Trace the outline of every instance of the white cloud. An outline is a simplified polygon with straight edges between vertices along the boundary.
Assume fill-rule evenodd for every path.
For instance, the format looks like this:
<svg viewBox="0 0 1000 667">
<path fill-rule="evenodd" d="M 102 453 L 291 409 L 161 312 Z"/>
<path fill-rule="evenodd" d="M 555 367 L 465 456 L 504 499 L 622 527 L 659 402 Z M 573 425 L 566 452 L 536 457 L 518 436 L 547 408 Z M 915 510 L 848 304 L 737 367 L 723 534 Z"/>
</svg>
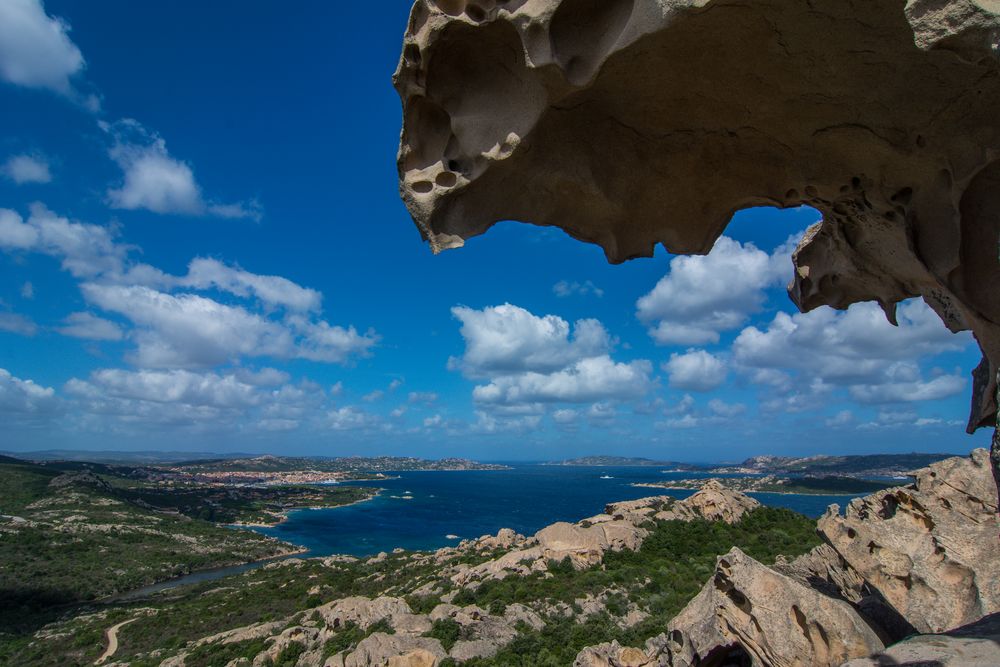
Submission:
<svg viewBox="0 0 1000 667">
<path fill-rule="evenodd" d="M 348 406 L 341 408 L 332 410 L 327 413 L 325 421 L 325 426 L 331 430 L 342 431 L 349 431 L 369 428 L 376 425 L 378 420 L 375 416 L 368 413 L 363 412 L 352 406 Z"/>
<path fill-rule="evenodd" d="M 854 422 L 854 414 L 849 410 L 842 410 L 832 417 L 826 420 L 825 423 L 827 427 L 835 428 L 849 425 Z"/>
<path fill-rule="evenodd" d="M 918 379 L 898 381 L 890 383 L 877 385 L 857 385 L 850 388 L 851 396 L 856 400 L 863 403 L 884 403 L 925 401 L 942 399 L 962 393 L 966 387 L 966 378 L 955 375 L 946 375 L 929 380 Z"/>
<path fill-rule="evenodd" d="M 57 400 L 54 389 L 41 386 L 30 380 L 24 380 L 14 376 L 6 369 L 0 368 L 0 412 L 27 415 L 35 415 L 54 411 L 57 406 Z"/>
<path fill-rule="evenodd" d="M 709 410 L 716 416 L 728 419 L 732 419 L 746 413 L 746 405 L 739 403 L 727 403 L 718 398 L 708 401 Z"/>
<path fill-rule="evenodd" d="M 4 0 L 0 5 L 0 77 L 13 84 L 31 88 L 47 89 L 66 96 L 74 96 L 71 79 L 85 68 L 85 61 L 80 51 L 68 36 L 69 26 L 60 19 L 48 16 L 40 0 Z"/>
<path fill-rule="evenodd" d="M 41 156 L 37 155 L 22 154 L 10 157 L 0 170 L 4 175 L 18 185 L 33 183 L 48 183 L 52 180 L 49 163 Z"/>
<path fill-rule="evenodd" d="M 67 382 L 67 391 L 77 396 L 89 398 L 108 397 L 156 403 L 176 403 L 199 407 L 230 408 L 244 408 L 257 405 L 262 400 L 259 390 L 252 385 L 241 382 L 232 375 L 220 375 L 213 373 L 196 373 L 184 370 L 156 371 L 145 370 L 129 371 L 114 369 L 105 369 L 93 372 L 88 381 L 74 379 Z"/>
<path fill-rule="evenodd" d="M 555 315 L 537 316 L 522 308 L 509 304 L 476 310 L 465 307 L 454 307 L 451 313 L 462 322 L 461 331 L 466 347 L 463 357 L 452 363 L 469 377 L 487 377 L 497 374 L 531 371 L 538 372 L 554 371 L 584 358 L 605 354 L 611 347 L 610 337 L 599 321 L 590 319 L 577 321 L 572 330 L 569 323 Z"/>
<path fill-rule="evenodd" d="M 725 382 L 728 372 L 726 365 L 721 359 L 704 350 L 690 350 L 684 354 L 676 353 L 672 354 L 669 360 L 662 365 L 664 371 L 668 373 L 670 386 L 682 390 L 704 392 L 713 390 L 721 386 Z"/>
<path fill-rule="evenodd" d="M 606 355 L 578 360 L 561 370 L 546 374 L 533 372 L 496 377 L 489 384 L 477 386 L 473 391 L 473 398 L 479 403 L 513 404 L 562 402 L 575 403 L 586 403 L 612 399 L 623 400 L 642 397 L 651 389 L 652 383 L 650 379 L 651 365 L 648 361 L 639 360 L 628 363 L 616 362 Z"/>
<path fill-rule="evenodd" d="M 552 414 L 552 418 L 556 423 L 565 425 L 574 423 L 578 417 L 577 411 L 572 409 L 560 409 L 554 411 Z"/>
<path fill-rule="evenodd" d="M 30 281 L 26 281 L 22 286 L 20 292 L 22 298 L 30 300 L 34 298 L 35 294 L 34 287 Z M 0 215 L 2 215 L 2 211 L 0 211 Z"/>
<path fill-rule="evenodd" d="M 553 285 L 552 292 L 558 297 L 563 298 L 577 295 L 584 296 L 592 295 L 601 298 L 604 294 L 604 290 L 597 287 L 592 281 L 587 280 L 582 283 L 573 281 L 562 280 Z"/>
<path fill-rule="evenodd" d="M 395 391 L 404 384 L 403 380 L 399 378 L 395 378 L 390 382 L 388 387 L 390 391 Z"/>
<path fill-rule="evenodd" d="M 751 381 L 788 391 L 794 385 L 793 375 L 828 384 L 849 387 L 852 397 L 863 402 L 900 402 L 938 399 L 960 392 L 965 385 L 965 379 L 955 376 L 942 376 L 927 381 L 922 378 L 917 361 L 924 356 L 965 349 L 971 342 L 969 334 L 953 334 L 946 329 L 935 313 L 919 299 L 901 303 L 897 311 L 899 327 L 890 326 L 879 307 L 871 303 L 854 304 L 845 313 L 823 308 L 804 314 L 777 313 L 764 330 L 748 326 L 737 337 L 732 347 L 734 361 Z"/>
<path fill-rule="evenodd" d="M 0 311 L 0 331 L 8 332 L 30 337 L 35 335 L 38 329 L 37 325 L 30 319 L 19 314 Z"/>
<path fill-rule="evenodd" d="M 120 327 L 115 323 L 86 312 L 75 312 L 66 317 L 64 321 L 64 326 L 57 328 L 59 332 L 67 336 L 91 340 L 116 341 L 123 339 L 123 334 Z"/>
<path fill-rule="evenodd" d="M 380 390 L 375 390 L 367 394 L 362 397 L 362 400 L 366 402 L 374 402 L 380 400 L 384 397 L 384 391 Z"/>
<path fill-rule="evenodd" d="M 0 249 L 40 252 L 60 259 L 63 268 L 78 278 L 86 278 L 105 273 L 120 273 L 128 248 L 115 243 L 111 231 L 104 227 L 74 222 L 59 216 L 40 204 L 33 204 L 30 208 L 30 216 L 25 222 L 17 212 L 0 208 Z"/>
<path fill-rule="evenodd" d="M 471 427 L 471 432 L 483 434 L 515 433 L 522 434 L 537 430 L 541 422 L 541 415 L 530 415 L 517 417 L 499 416 L 493 413 L 480 410 L 475 411 L 476 421 Z"/>
<path fill-rule="evenodd" d="M 252 385 L 265 387 L 278 386 L 286 384 L 290 381 L 290 377 L 288 373 L 274 368 L 266 367 L 256 371 L 245 368 L 237 368 L 233 372 L 236 378 L 242 382 Z"/>
<path fill-rule="evenodd" d="M 131 336 L 138 346 L 132 361 L 143 367 L 210 367 L 237 360 L 241 357 L 305 358 L 310 360 L 343 363 L 354 355 L 365 355 L 378 340 L 373 334 L 359 335 L 355 330 L 332 326 L 323 321 L 315 322 L 292 316 L 281 322 L 250 312 L 243 307 L 227 305 L 198 295 L 188 294 L 172 295 L 145 287 L 84 283 L 80 288 L 88 302 L 104 310 L 126 316 L 136 327 Z"/>
<path fill-rule="evenodd" d="M 600 321 L 591 319 L 579 320 L 572 326 L 565 320 L 555 315 L 538 316 L 518 306 L 506 304 L 477 310 L 463 307 L 452 308 L 452 313 L 462 322 L 461 333 L 465 342 L 465 350 L 462 358 L 450 360 L 449 367 L 463 372 L 468 377 L 488 381 L 473 388 L 473 399 L 493 416 L 529 415 L 540 418 L 550 403 L 588 403 L 630 400 L 644 396 L 655 386 L 651 378 L 652 366 L 648 361 L 617 362 L 609 356 L 614 342 Z"/>
<path fill-rule="evenodd" d="M 296 311 L 318 311 L 323 297 L 318 291 L 303 287 L 283 277 L 250 273 L 237 267 L 228 266 L 214 259 L 196 258 L 190 262 L 187 275 L 177 281 L 178 285 L 203 290 L 214 288 L 242 297 L 254 296 L 266 304 L 290 309 Z"/>
<path fill-rule="evenodd" d="M 163 139 L 147 130 L 135 120 L 125 119 L 112 124 L 102 123 L 101 127 L 112 136 L 114 142 L 108 154 L 123 171 L 123 181 L 119 188 L 110 188 L 107 193 L 109 204 L 115 208 L 131 210 L 144 209 L 160 214 L 209 215 L 226 218 L 248 218 L 260 221 L 261 215 L 260 205 L 255 202 L 224 204 L 206 201 L 189 165 L 171 156 Z"/>
<path fill-rule="evenodd" d="M 637 314 L 640 320 L 650 325 L 649 333 L 658 344 L 696 345 L 719 342 L 719 332 L 742 326 L 749 315 L 762 309 L 765 298 L 765 289 L 789 280 L 792 274 L 790 256 L 798 237 L 793 237 L 770 255 L 750 244 L 743 244 L 724 236 L 719 238 L 711 252 L 704 256 L 677 257 L 671 260 L 669 271 L 650 292 L 637 301 Z"/>
</svg>

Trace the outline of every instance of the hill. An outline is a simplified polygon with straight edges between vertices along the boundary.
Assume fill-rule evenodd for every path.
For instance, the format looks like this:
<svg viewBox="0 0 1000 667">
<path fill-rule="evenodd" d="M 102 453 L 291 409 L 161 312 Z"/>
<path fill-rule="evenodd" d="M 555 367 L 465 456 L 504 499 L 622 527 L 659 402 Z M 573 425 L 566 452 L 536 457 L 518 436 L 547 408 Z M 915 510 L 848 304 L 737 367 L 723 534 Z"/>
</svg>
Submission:
<svg viewBox="0 0 1000 667">
<path fill-rule="evenodd" d="M 735 473 L 801 474 L 815 476 L 841 475 L 846 476 L 903 476 L 912 471 L 954 456 L 950 454 L 924 453 L 911 453 L 907 454 L 887 454 L 832 456 L 822 455 L 807 457 L 758 456 L 747 459 L 743 463 L 716 467 L 712 472 Z"/>
<path fill-rule="evenodd" d="M 630 466 L 657 467 L 667 467 L 677 470 L 699 470 L 699 466 L 671 461 L 661 461 L 639 457 L 629 457 L 602 455 L 593 455 L 546 463 L 545 465 L 580 466 L 615 466 L 626 467 Z"/>
</svg>

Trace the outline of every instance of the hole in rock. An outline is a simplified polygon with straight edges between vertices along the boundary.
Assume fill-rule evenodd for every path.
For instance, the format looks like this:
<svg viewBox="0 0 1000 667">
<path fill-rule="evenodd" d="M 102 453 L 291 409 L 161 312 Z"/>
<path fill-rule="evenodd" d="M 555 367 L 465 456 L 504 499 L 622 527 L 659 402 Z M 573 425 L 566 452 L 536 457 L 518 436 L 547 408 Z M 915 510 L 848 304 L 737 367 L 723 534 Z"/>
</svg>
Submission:
<svg viewBox="0 0 1000 667">
<path fill-rule="evenodd" d="M 434 5 L 436 5 L 440 11 L 450 16 L 458 16 L 462 14 L 465 9 L 466 0 L 433 0 Z"/>
<path fill-rule="evenodd" d="M 433 184 L 429 181 L 419 181 L 411 184 L 411 189 L 415 192 L 423 194 L 428 193 L 433 189 Z"/>
<path fill-rule="evenodd" d="M 472 20 L 478 23 L 486 20 L 487 14 L 485 10 L 477 5 L 469 5 L 466 9 L 465 14 Z"/>
<path fill-rule="evenodd" d="M 448 188 L 453 187 L 457 184 L 457 178 L 455 174 L 450 172 L 441 172 L 435 179 L 435 183 L 440 186 Z"/>
<path fill-rule="evenodd" d="M 717 646 L 710 650 L 702 659 L 698 664 L 701 667 L 751 667 L 753 662 L 750 656 L 744 648 L 739 644 L 730 644 L 732 645 Z"/>
</svg>

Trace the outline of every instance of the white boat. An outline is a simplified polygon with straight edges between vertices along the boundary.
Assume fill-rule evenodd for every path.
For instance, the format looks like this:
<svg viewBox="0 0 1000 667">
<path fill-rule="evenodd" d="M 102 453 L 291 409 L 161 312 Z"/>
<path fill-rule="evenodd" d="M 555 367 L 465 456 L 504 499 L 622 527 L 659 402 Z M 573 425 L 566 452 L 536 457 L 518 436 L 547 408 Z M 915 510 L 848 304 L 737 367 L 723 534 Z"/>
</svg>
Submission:
<svg viewBox="0 0 1000 667">
<path fill-rule="evenodd" d="M 607 475 L 603 475 L 599 478 L 602 479 L 614 479 L 614 477 Z"/>
</svg>

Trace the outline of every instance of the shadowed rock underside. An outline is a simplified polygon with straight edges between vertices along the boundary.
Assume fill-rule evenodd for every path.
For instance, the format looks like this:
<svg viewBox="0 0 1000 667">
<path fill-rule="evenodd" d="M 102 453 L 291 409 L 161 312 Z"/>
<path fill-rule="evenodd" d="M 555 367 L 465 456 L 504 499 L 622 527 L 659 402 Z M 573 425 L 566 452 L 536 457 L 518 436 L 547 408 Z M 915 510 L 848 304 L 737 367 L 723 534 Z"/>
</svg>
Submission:
<svg viewBox="0 0 1000 667">
<path fill-rule="evenodd" d="M 459 246 L 503 219 L 558 226 L 577 239 L 599 244 L 613 263 L 652 254 L 658 242 L 674 253 L 708 253 L 735 211 L 751 206 L 814 206 L 824 220 L 809 230 L 795 254 L 790 296 L 802 310 L 875 300 L 893 322 L 896 302 L 921 295 L 953 331 L 972 329 L 985 358 L 976 373 L 969 429 L 996 423 L 996 380 L 1000 354 L 1000 269 L 997 258 L 1000 223 L 1000 2 L 994 0 L 873 0 L 869 2 L 758 0 L 416 0 L 395 81 L 405 108 L 398 163 L 402 197 L 433 251 Z"/>
</svg>

